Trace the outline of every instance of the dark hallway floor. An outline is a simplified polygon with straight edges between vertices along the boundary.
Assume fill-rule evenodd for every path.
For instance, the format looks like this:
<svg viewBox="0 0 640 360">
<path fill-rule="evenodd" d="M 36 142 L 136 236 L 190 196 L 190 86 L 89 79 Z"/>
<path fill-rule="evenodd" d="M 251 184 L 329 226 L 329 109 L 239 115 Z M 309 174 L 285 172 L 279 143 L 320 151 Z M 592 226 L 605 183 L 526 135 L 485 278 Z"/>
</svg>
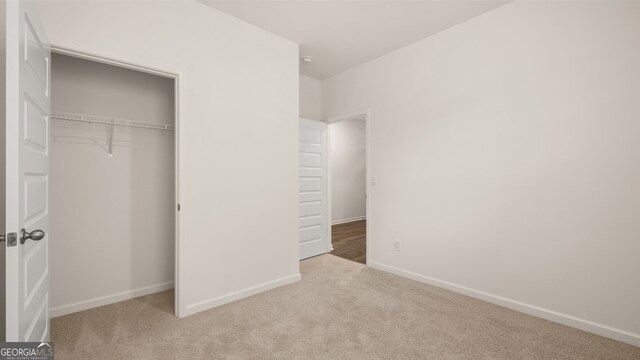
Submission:
<svg viewBox="0 0 640 360">
<path fill-rule="evenodd" d="M 330 253 L 336 256 L 363 264 L 366 264 L 366 220 L 362 220 L 352 222 L 334 225 L 332 227 L 332 243 L 334 250 Z"/>
</svg>

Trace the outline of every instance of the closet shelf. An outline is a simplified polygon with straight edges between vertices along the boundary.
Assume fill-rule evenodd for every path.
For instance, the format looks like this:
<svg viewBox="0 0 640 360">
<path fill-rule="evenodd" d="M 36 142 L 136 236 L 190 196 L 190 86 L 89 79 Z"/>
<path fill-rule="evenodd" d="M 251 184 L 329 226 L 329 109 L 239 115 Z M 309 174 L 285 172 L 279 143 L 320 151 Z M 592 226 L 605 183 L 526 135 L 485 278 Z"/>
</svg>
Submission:
<svg viewBox="0 0 640 360">
<path fill-rule="evenodd" d="M 164 124 L 142 121 L 101 116 L 65 112 L 53 111 L 52 110 L 51 117 L 55 119 L 74 121 L 78 121 L 90 123 L 95 123 L 111 125 L 126 126 L 151 129 L 171 131 L 175 130 L 175 125 Z"/>
</svg>

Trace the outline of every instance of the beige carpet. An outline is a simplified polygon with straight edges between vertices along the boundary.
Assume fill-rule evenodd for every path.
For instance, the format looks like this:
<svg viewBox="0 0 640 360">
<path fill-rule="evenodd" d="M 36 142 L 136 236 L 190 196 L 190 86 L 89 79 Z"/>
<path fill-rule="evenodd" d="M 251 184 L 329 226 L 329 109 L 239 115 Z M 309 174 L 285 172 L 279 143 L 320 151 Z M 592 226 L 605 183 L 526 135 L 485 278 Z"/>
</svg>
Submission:
<svg viewBox="0 0 640 360">
<path fill-rule="evenodd" d="M 172 316 L 173 292 L 164 292 L 58 318 L 52 320 L 52 339 L 57 346 L 55 359 L 421 359 L 640 359 L 640 348 L 635 347 L 516 312 L 487 303 L 384 273 L 331 255 L 324 255 L 301 262 L 303 281 L 183 319 Z"/>
</svg>

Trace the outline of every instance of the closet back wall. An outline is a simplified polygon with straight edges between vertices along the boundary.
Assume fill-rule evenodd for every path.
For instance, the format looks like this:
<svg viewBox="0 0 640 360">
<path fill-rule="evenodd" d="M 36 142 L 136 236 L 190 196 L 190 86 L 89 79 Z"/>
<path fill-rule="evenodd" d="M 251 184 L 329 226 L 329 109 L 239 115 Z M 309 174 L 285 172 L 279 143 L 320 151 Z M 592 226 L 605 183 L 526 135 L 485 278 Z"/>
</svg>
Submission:
<svg viewBox="0 0 640 360">
<path fill-rule="evenodd" d="M 115 127 L 112 158 L 108 156 L 109 125 L 87 124 L 62 120 L 52 120 L 52 179 L 51 183 L 52 237 L 50 259 L 52 316 L 57 316 L 174 287 L 174 227 L 175 205 L 174 132 L 119 126 Z M 170 79 L 62 55 L 54 54 L 52 58 L 52 110 L 98 115 L 170 124 L 174 124 L 174 81 Z"/>
</svg>

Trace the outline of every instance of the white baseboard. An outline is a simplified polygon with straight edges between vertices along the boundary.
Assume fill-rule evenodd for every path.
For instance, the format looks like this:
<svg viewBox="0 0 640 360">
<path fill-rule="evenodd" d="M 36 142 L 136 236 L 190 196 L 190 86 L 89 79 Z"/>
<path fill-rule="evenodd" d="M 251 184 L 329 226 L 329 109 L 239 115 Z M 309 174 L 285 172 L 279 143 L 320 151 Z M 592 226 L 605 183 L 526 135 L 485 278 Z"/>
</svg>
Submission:
<svg viewBox="0 0 640 360">
<path fill-rule="evenodd" d="M 466 287 L 401 269 L 372 261 L 369 261 L 367 265 L 373 268 L 437 287 L 444 288 L 448 290 L 478 299 L 514 310 L 561 324 L 629 344 L 640 347 L 640 335 L 586 320 L 565 314 L 531 305 L 485 292 Z"/>
<path fill-rule="evenodd" d="M 188 305 L 184 314 L 181 314 L 181 317 L 192 315 L 199 312 L 207 310 L 257 294 L 285 285 L 291 284 L 301 280 L 301 273 L 296 274 L 281 278 L 261 284 L 240 290 L 214 298 Z"/>
<path fill-rule="evenodd" d="M 334 225 L 346 223 L 363 220 L 366 220 L 366 216 L 362 216 L 364 217 L 357 217 L 344 219 L 336 220 L 331 222 L 331 225 Z"/>
<path fill-rule="evenodd" d="M 174 288 L 174 281 L 167 282 L 118 293 L 87 300 L 57 307 L 50 309 L 50 315 L 53 318 L 73 313 L 98 307 L 118 302 L 167 290 Z"/>
</svg>

